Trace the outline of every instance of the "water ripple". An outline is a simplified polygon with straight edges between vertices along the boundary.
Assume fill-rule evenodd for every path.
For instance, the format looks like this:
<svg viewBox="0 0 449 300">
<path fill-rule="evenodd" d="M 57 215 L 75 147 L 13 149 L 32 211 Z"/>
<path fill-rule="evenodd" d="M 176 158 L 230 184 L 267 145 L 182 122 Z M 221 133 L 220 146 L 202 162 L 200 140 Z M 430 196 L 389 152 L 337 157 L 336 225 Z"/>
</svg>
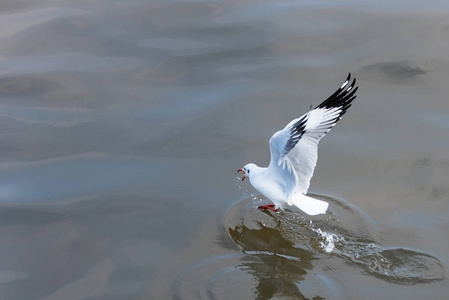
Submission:
<svg viewBox="0 0 449 300">
<path fill-rule="evenodd" d="M 343 200 L 328 196 L 316 194 L 313 196 L 330 202 L 330 211 L 325 215 L 311 218 L 306 218 L 296 211 L 287 210 L 280 213 L 275 213 L 257 210 L 260 201 L 252 197 L 244 199 L 231 207 L 225 216 L 225 226 L 231 238 L 246 254 L 259 257 L 268 256 L 287 259 L 292 264 L 299 262 L 301 271 L 295 270 L 294 274 L 305 274 L 309 270 L 313 269 L 314 261 L 331 257 L 336 257 L 345 261 L 351 266 L 360 269 L 362 273 L 391 283 L 409 285 L 445 280 L 443 265 L 439 259 L 429 254 L 424 253 L 419 250 L 400 248 L 381 244 L 377 224 L 371 219 L 364 212 Z M 301 281 L 301 275 L 295 279 Z"/>
<path fill-rule="evenodd" d="M 208 257 L 188 267 L 179 274 L 171 285 L 173 299 L 217 299 L 221 295 L 225 295 L 230 299 L 249 299 L 253 298 L 254 292 L 247 286 L 254 286 L 255 283 L 251 274 L 247 271 L 248 267 L 244 264 L 240 263 L 244 256 L 242 253 L 235 253 L 233 254 Z M 254 263 L 247 260 L 246 264 Z"/>
</svg>

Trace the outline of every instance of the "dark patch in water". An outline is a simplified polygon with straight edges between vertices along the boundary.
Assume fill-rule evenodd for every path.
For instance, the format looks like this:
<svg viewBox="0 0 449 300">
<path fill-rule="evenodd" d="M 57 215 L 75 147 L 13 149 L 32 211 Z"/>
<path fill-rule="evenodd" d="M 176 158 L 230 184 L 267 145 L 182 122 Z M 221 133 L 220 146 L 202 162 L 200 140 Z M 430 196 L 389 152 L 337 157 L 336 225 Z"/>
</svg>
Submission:
<svg viewBox="0 0 449 300">
<path fill-rule="evenodd" d="M 404 61 L 402 62 L 384 62 L 371 64 L 366 66 L 362 67 L 360 71 L 369 79 L 375 80 L 380 76 L 385 77 L 385 76 L 389 77 L 389 80 L 393 80 L 393 82 L 400 81 L 406 81 L 412 79 L 414 79 L 418 76 L 427 74 L 428 72 L 419 67 L 412 66 L 412 62 Z"/>
<path fill-rule="evenodd" d="M 41 94 L 50 90 L 50 83 L 42 79 L 30 77 L 20 77 L 4 76 L 0 78 L 0 93 L 5 95 L 19 97 L 27 97 L 38 94 Z"/>
</svg>

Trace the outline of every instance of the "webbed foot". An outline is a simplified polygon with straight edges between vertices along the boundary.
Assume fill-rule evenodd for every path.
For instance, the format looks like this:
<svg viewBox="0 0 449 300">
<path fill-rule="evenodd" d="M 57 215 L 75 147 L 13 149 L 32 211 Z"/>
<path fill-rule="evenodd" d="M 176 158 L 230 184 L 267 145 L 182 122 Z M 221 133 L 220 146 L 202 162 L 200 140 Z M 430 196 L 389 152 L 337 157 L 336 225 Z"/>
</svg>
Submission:
<svg viewBox="0 0 449 300">
<path fill-rule="evenodd" d="M 275 212 L 278 212 L 278 209 L 276 209 L 274 204 L 266 204 L 268 205 L 259 206 L 258 208 L 259 210 L 263 210 L 267 209 Z"/>
</svg>

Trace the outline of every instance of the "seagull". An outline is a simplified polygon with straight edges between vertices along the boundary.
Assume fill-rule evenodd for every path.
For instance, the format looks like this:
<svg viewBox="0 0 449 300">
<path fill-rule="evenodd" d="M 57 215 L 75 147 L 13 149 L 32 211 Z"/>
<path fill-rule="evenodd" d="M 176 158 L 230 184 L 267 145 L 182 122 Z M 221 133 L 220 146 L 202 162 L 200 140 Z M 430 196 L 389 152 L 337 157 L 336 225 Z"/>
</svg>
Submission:
<svg viewBox="0 0 449 300">
<path fill-rule="evenodd" d="M 274 203 L 257 207 L 262 210 L 266 209 L 276 212 L 286 204 L 290 206 L 294 205 L 309 215 L 317 215 L 326 213 L 328 206 L 327 202 L 306 196 L 317 161 L 319 140 L 342 118 L 356 97 L 356 78 L 351 82 L 351 73 L 340 88 L 322 103 L 302 116 L 293 120 L 283 129 L 275 133 L 269 140 L 271 159 L 268 167 L 260 167 L 251 162 L 237 171 L 243 175 L 242 182 L 247 176 L 252 186 Z"/>
</svg>

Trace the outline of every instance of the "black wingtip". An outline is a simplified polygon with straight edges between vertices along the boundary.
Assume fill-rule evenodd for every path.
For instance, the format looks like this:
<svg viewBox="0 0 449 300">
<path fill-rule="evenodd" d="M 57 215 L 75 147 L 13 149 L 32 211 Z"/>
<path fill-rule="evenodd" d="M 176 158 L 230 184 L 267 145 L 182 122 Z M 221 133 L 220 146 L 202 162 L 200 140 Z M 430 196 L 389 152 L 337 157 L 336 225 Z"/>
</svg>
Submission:
<svg viewBox="0 0 449 300">
<path fill-rule="evenodd" d="M 356 85 L 357 81 L 355 77 L 349 85 L 351 78 L 351 73 L 349 73 L 345 81 L 339 89 L 335 92 L 328 98 L 315 108 L 322 108 L 341 107 L 345 107 L 353 101 L 354 95 L 358 88 Z"/>
<path fill-rule="evenodd" d="M 354 87 L 357 81 L 356 78 L 354 78 L 353 83 L 352 82 L 351 87 Z"/>
</svg>

